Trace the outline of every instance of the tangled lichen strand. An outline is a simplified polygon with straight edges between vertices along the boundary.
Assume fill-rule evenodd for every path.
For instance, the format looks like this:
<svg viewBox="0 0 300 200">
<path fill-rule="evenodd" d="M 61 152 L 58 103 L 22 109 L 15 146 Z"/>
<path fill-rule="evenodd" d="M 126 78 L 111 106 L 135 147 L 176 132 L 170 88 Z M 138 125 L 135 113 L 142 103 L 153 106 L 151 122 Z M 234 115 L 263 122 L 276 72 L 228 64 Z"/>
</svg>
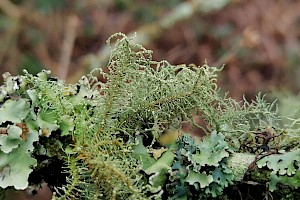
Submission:
<svg viewBox="0 0 300 200">
<path fill-rule="evenodd" d="M 57 138 L 58 141 L 62 141 L 62 136 L 72 136 L 71 144 L 62 145 L 60 149 L 52 151 L 51 146 L 42 145 L 40 149 L 45 149 L 45 154 L 52 156 L 57 156 L 49 152 L 58 152 L 60 159 L 69 160 L 73 160 L 73 162 L 66 162 L 68 167 L 65 169 L 69 175 L 68 184 L 63 186 L 59 191 L 63 191 L 62 196 L 56 198 L 61 199 L 68 199 L 73 197 L 89 199 L 102 196 L 111 199 L 142 199 L 143 195 L 143 183 L 140 182 L 140 178 L 138 171 L 140 168 L 138 162 L 131 157 L 130 152 L 130 146 L 122 144 L 123 142 L 116 138 L 114 134 L 114 121 L 107 119 L 103 125 L 103 120 L 105 100 L 99 98 L 100 94 L 98 88 L 90 86 L 85 77 L 78 85 L 67 85 L 62 81 L 55 79 L 53 81 L 47 72 L 42 72 L 36 76 L 28 75 L 17 77 L 26 81 L 27 85 L 22 92 L 21 96 L 30 102 L 30 107 L 26 115 L 21 118 L 31 128 L 40 132 L 40 137 Z M 12 92 L 8 95 L 15 95 L 20 92 L 17 87 L 18 91 Z M 85 177 L 90 176 L 95 179 L 92 181 Z M 100 142 L 107 145 L 99 145 Z"/>
<path fill-rule="evenodd" d="M 151 52 L 137 45 L 131 43 L 129 38 L 122 34 L 118 34 L 111 37 L 109 41 L 118 38 L 113 49 L 109 65 L 111 72 L 105 75 L 108 79 L 107 87 L 103 90 L 109 94 L 119 94 L 114 96 L 109 105 L 116 104 L 115 109 L 111 106 L 110 113 L 115 116 L 118 116 L 119 125 L 123 128 L 134 130 L 143 127 L 147 124 L 149 130 L 153 127 L 159 127 L 163 124 L 171 124 L 178 128 L 178 123 L 184 119 L 193 122 L 190 110 L 197 110 L 201 118 L 205 121 L 208 132 L 215 130 L 222 132 L 229 138 L 233 136 L 239 138 L 241 134 L 244 134 L 254 129 L 269 126 L 278 126 L 278 118 L 274 109 L 274 104 L 269 104 L 264 100 L 264 96 L 258 95 L 256 101 L 250 103 L 245 100 L 244 102 L 238 102 L 228 97 L 221 95 L 216 84 L 217 74 L 221 69 L 204 65 L 200 67 L 192 65 L 188 66 L 182 65 L 174 66 L 165 61 L 157 62 L 151 60 Z M 112 95 L 108 95 L 111 99 Z"/>
<path fill-rule="evenodd" d="M 114 176 L 120 181 L 110 185 L 111 180 L 101 182 L 114 187 L 106 191 L 115 191 L 109 192 L 112 196 L 118 191 L 123 194 L 125 185 L 129 186 L 133 183 L 140 183 L 145 188 L 150 188 L 150 191 L 158 191 L 145 183 L 156 180 L 161 183 L 166 178 L 157 176 L 150 176 L 150 180 L 143 183 L 140 176 L 125 179 L 128 174 L 124 174 L 126 167 L 132 169 L 131 174 L 141 169 L 139 156 L 136 164 L 130 166 L 123 160 L 130 160 L 131 145 L 136 145 L 136 138 L 141 136 L 142 146 L 149 152 L 163 129 L 169 126 L 179 127 L 182 120 L 192 121 L 191 110 L 198 110 L 205 122 L 209 133 L 214 130 L 224 133 L 229 144 L 238 149 L 251 135 L 252 128 L 263 127 L 273 124 L 277 126 L 278 117 L 273 109 L 273 104 L 267 104 L 259 94 L 255 102 L 250 103 L 246 101 L 243 104 L 221 95 L 216 84 L 217 73 L 220 69 L 205 65 L 201 67 L 193 66 L 173 66 L 166 61 L 156 62 L 151 60 L 151 52 L 137 45 L 131 43 L 130 39 L 121 34 L 110 37 L 110 42 L 116 37 L 115 45 L 112 49 L 109 65 L 110 72 L 101 74 L 107 78 L 107 82 L 100 90 L 103 94 L 101 107 L 96 111 L 100 124 L 97 137 L 93 138 L 95 147 L 100 143 L 97 148 L 86 150 L 92 152 L 92 162 L 104 166 L 113 166 L 113 171 L 117 170 Z M 210 195 L 215 196 L 221 194 L 222 188 L 227 187 L 232 175 L 225 162 L 220 163 L 221 168 L 213 173 L 218 174 L 224 169 L 224 182 L 215 183 L 204 190 Z M 103 141 L 112 140 L 121 139 L 122 148 L 115 144 L 104 145 Z M 94 167 L 97 177 L 106 177 L 105 169 Z M 240 180 L 245 170 L 239 172 L 236 178 Z M 150 154 L 139 155 L 147 159 L 152 159 Z M 145 193 L 135 193 L 141 197 Z M 105 152 L 104 154 L 99 156 L 99 152 Z M 161 176 L 168 176 L 164 172 Z M 152 193 L 147 191 L 148 197 Z M 123 186 L 117 187 L 120 182 Z M 132 182 L 128 180 L 137 180 Z M 129 191 L 133 189 L 128 187 Z M 120 154 L 123 150 L 124 154 Z"/>
<path fill-rule="evenodd" d="M 152 60 L 152 52 L 132 42 L 125 34 L 115 34 L 107 41 L 111 48 L 111 56 L 108 65 L 109 73 L 98 69 L 83 77 L 75 84 L 67 84 L 63 81 L 50 76 L 49 72 L 44 71 L 35 76 L 27 73 L 23 76 L 5 75 L 5 85 L 0 87 L 0 122 L 20 123 L 38 136 L 36 150 L 28 152 L 27 159 L 35 160 L 36 156 L 56 156 L 66 163 L 67 182 L 57 190 L 55 199 L 152 199 L 194 197 L 212 198 L 222 194 L 223 190 L 235 181 L 241 181 L 252 158 L 256 156 L 244 147 L 248 144 L 252 149 L 260 149 L 261 145 L 256 142 L 257 131 L 272 127 L 276 136 L 270 143 L 264 144 L 269 148 L 288 149 L 289 141 L 297 141 L 299 130 L 291 128 L 282 133 L 280 126 L 281 119 L 278 115 L 275 104 L 267 103 L 260 94 L 254 102 L 238 102 L 221 94 L 216 84 L 217 74 L 221 69 L 214 67 L 210 67 L 206 64 L 201 67 L 192 65 L 188 66 L 184 65 L 174 66 L 165 61 L 157 62 Z M 207 134 L 200 143 L 190 136 L 178 134 L 183 120 L 203 129 Z M 299 176 L 298 170 L 294 178 L 272 176 L 271 183 L 276 186 L 277 181 L 290 184 Z M 176 138 L 163 144 L 161 134 L 165 134 L 176 128 Z M 203 127 L 194 123 L 193 116 L 194 112 L 198 114 L 205 124 Z M 32 142 L 25 132 L 19 140 L 31 147 Z M 3 149 L 11 148 L 2 137 Z M 97 75 L 104 76 L 105 82 L 98 81 Z M 2 167 L 0 173 L 6 173 L 7 167 Z M 4 124 L 0 128 L 4 131 L 9 128 Z M 19 112 L 12 112 L 11 106 Z M 12 152 L 19 152 L 18 146 L 12 146 L 18 150 Z M 293 133 L 293 137 L 289 139 L 289 133 Z M 273 157 L 268 157 L 264 160 L 272 160 Z M 23 105 L 17 102 L 28 102 Z"/>
</svg>

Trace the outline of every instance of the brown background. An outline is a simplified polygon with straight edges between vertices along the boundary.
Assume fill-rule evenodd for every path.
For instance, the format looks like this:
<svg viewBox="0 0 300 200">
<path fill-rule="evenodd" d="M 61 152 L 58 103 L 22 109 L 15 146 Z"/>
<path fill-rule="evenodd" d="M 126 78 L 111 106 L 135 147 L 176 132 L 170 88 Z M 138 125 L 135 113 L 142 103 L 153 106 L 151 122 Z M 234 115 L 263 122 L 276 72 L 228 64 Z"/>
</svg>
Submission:
<svg viewBox="0 0 300 200">
<path fill-rule="evenodd" d="M 107 37 L 116 32 L 130 33 L 137 32 L 137 39 L 145 33 L 151 36 L 144 46 L 154 51 L 154 60 L 168 60 L 171 64 L 192 63 L 202 65 L 206 60 L 209 65 L 216 66 L 225 65 L 218 83 L 225 90 L 230 91 L 230 95 L 237 99 L 241 99 L 243 94 L 251 99 L 258 91 L 269 92 L 274 89 L 285 89 L 298 92 L 300 85 L 298 78 L 300 74 L 299 62 L 300 50 L 300 2 L 296 0 L 240 0 L 228 1 L 224 7 L 213 10 L 199 10 L 192 15 L 184 19 L 180 19 L 166 29 L 157 28 L 159 22 L 173 12 L 179 13 L 184 11 L 178 8 L 184 4 L 189 5 L 202 0 L 191 0 L 187 1 L 179 0 L 160 1 L 132 0 L 54 0 L 50 1 L 36 0 L 1 0 L 0 5 L 0 73 L 8 71 L 14 74 L 21 73 L 23 68 L 33 73 L 39 72 L 42 68 L 51 69 L 54 75 L 73 82 L 93 68 L 98 67 L 105 67 L 106 57 L 98 53 L 105 49 Z"/>
</svg>

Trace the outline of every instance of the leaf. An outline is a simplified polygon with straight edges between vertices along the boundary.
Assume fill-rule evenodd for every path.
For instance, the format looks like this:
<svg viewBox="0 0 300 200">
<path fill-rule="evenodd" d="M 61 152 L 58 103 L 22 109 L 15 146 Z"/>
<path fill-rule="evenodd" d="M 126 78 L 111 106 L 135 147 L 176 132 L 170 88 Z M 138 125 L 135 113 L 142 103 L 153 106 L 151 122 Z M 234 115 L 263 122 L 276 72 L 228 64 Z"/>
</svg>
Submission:
<svg viewBox="0 0 300 200">
<path fill-rule="evenodd" d="M 276 186 L 279 183 L 290 186 L 291 187 L 294 189 L 296 189 L 300 188 L 300 170 L 296 170 L 298 171 L 292 176 L 278 176 L 275 172 L 271 172 L 270 176 L 269 189 L 271 192 L 277 189 Z"/>
<path fill-rule="evenodd" d="M 35 131 L 30 131 L 30 135 L 27 137 L 27 141 L 22 141 L 19 147 L 14 149 L 7 154 L 3 152 L 0 153 L 0 187 L 5 188 L 12 185 L 15 189 L 20 190 L 26 189 L 28 185 L 28 180 L 29 174 L 33 171 L 32 168 L 38 163 L 35 159 L 30 156 L 30 152 L 33 151 L 33 142 L 38 141 L 38 133 Z"/>
<path fill-rule="evenodd" d="M 279 175 L 284 175 L 286 174 L 290 176 L 296 173 L 296 169 L 295 166 L 298 166 L 299 169 L 300 165 L 300 159 L 299 161 L 300 155 L 300 149 L 295 149 L 297 150 L 292 150 L 292 151 L 277 155 L 273 155 L 267 156 L 258 161 L 257 160 L 257 165 L 260 169 L 261 168 L 265 166 L 274 171 L 279 173 Z"/>
<path fill-rule="evenodd" d="M 300 181 L 299 183 L 300 175 L 300 159 L 299 161 L 300 155 L 300 149 L 296 149 L 289 152 L 287 152 L 277 155 L 272 155 L 265 157 L 257 162 L 257 166 L 260 168 L 266 166 L 271 170 L 273 170 L 270 175 L 269 180 L 270 178 L 269 185 L 269 190 L 272 191 L 277 190 L 276 185 L 279 183 L 284 184 L 296 189 L 300 187 Z"/>
<path fill-rule="evenodd" d="M 209 186 L 209 184 L 213 182 L 213 177 L 212 175 L 208 175 L 204 173 L 196 172 L 195 172 L 192 170 L 190 170 L 188 176 L 186 178 L 186 182 L 187 182 L 191 185 L 195 185 L 193 184 L 198 183 L 200 184 L 200 188 L 204 188 L 208 186 Z"/>
<path fill-rule="evenodd" d="M 5 135 L 5 134 L 0 135 L 0 148 L 3 153 L 8 153 L 12 151 L 13 149 L 17 148 L 22 141 L 23 141 L 21 137 L 20 137 L 22 133 L 22 129 L 20 127 L 12 125 L 11 124 L 8 128 L 7 133 L 9 134 Z"/>
<path fill-rule="evenodd" d="M 55 119 L 58 118 L 57 114 L 48 110 L 47 112 L 40 112 L 37 118 L 37 123 L 40 128 L 40 135 L 48 137 L 51 135 L 51 132 L 57 130 L 59 127 L 59 125 L 57 124 Z"/>
<path fill-rule="evenodd" d="M 152 152 L 153 156 L 156 160 L 161 157 L 162 154 L 168 150 L 167 148 L 163 148 L 163 147 L 159 149 L 153 149 Z"/>
<path fill-rule="evenodd" d="M 228 183 L 232 183 L 232 181 L 231 181 L 233 177 L 233 175 L 231 174 L 227 174 L 222 171 L 220 170 L 222 169 L 217 168 L 216 167 L 212 173 L 213 178 L 214 182 L 222 186 L 222 187 L 226 187 L 230 184 Z"/>
<path fill-rule="evenodd" d="M 0 109 L 0 124 L 5 123 L 3 122 L 9 121 L 15 123 L 20 123 L 25 119 L 28 114 L 30 110 L 30 104 L 28 100 L 27 99 L 23 99 L 13 100 L 9 99 L 4 103 Z"/>
<path fill-rule="evenodd" d="M 32 107 L 31 105 L 30 112 L 30 117 L 35 121 L 37 118 L 37 113 L 39 109 L 40 110 L 37 105 L 38 101 L 37 91 L 33 89 L 28 90 L 26 91 L 31 101 Z M 34 109 L 38 108 L 38 110 L 37 110 Z"/>
<path fill-rule="evenodd" d="M 224 187 L 223 187 L 218 184 L 214 182 L 210 184 L 208 188 L 207 186 L 205 189 L 205 193 L 211 195 L 213 197 L 217 197 L 217 196 L 222 194 Z"/>
<path fill-rule="evenodd" d="M 37 96 L 37 91 L 33 89 L 28 90 L 26 91 L 28 95 L 31 100 L 33 105 L 35 105 L 37 102 L 38 97 Z"/>
<path fill-rule="evenodd" d="M 141 161 L 144 170 L 148 168 L 156 162 L 156 160 L 150 156 L 150 155 L 147 151 L 147 149 L 143 144 L 141 136 L 138 136 L 138 143 L 132 146 L 132 151 L 133 149 L 132 156 L 135 158 Z"/>
<path fill-rule="evenodd" d="M 225 157 L 229 157 L 229 153 L 227 152 L 228 146 L 225 140 L 223 135 L 219 133 L 219 134 L 215 131 L 213 131 L 210 137 L 206 137 L 198 147 L 199 151 L 195 152 L 197 153 L 190 156 L 191 161 L 202 166 L 208 165 L 209 166 L 219 166 L 220 161 Z"/>
<path fill-rule="evenodd" d="M 213 182 L 205 189 L 205 193 L 212 196 L 213 197 L 215 197 L 222 194 L 224 189 L 224 188 L 229 186 L 229 184 L 232 184 L 232 181 L 234 177 L 231 170 L 226 166 L 226 162 L 222 161 L 219 167 L 217 167 L 212 171 L 210 173 L 213 177 Z"/>
<path fill-rule="evenodd" d="M 154 164 L 145 170 L 145 171 L 147 174 L 151 174 L 157 172 L 158 172 L 164 169 L 169 169 L 171 166 L 175 157 L 175 155 L 172 151 L 168 150 L 167 152 L 163 153 L 162 157 L 157 160 Z"/>
<path fill-rule="evenodd" d="M 145 173 L 149 175 L 151 175 L 150 180 L 149 180 L 151 185 L 152 184 L 155 188 L 159 188 L 162 187 L 167 178 L 166 174 L 167 175 L 169 168 L 170 170 L 175 157 L 175 154 L 170 150 L 166 151 L 168 152 L 163 153 L 162 157 L 157 160 L 154 164 L 145 170 Z"/>
<path fill-rule="evenodd" d="M 65 136 L 71 134 L 73 132 L 74 128 L 74 119 L 71 117 L 67 115 L 65 115 L 61 117 L 61 121 L 62 120 L 60 124 L 59 124 L 61 131 L 61 136 Z"/>
</svg>

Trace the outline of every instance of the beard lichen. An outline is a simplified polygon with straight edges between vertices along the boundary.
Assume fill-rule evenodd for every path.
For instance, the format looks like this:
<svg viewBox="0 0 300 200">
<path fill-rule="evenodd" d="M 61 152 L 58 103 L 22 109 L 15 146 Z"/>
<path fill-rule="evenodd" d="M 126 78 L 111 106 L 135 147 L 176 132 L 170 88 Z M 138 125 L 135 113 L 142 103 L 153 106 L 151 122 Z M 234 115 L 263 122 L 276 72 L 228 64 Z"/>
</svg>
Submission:
<svg viewBox="0 0 300 200">
<path fill-rule="evenodd" d="M 254 102 L 237 102 L 226 95 L 222 95 L 216 83 L 217 75 L 221 68 L 209 67 L 206 63 L 202 66 L 171 65 L 166 61 L 152 61 L 152 52 L 134 43 L 126 35 L 119 33 L 107 39 L 111 49 L 111 56 L 107 67 L 108 72 L 98 69 L 83 77 L 75 84 L 68 84 L 61 80 L 51 77 L 50 72 L 44 70 L 35 76 L 25 72 L 25 75 L 13 76 L 6 73 L 0 95 L 0 156 L 4 158 L 0 164 L 0 185 L 3 189 L 9 186 L 20 189 L 46 181 L 54 192 L 53 199 L 165 199 L 216 198 L 229 186 L 242 180 L 248 166 L 256 155 L 266 153 L 260 148 L 263 144 L 269 148 L 286 149 L 288 142 L 287 135 L 289 130 L 280 128 L 282 118 L 277 115 L 276 105 L 265 101 L 263 96 L 259 94 Z M 181 129 L 184 122 L 199 128 L 206 134 L 202 140 L 191 137 L 186 133 L 182 133 Z M 261 145 L 256 132 L 272 126 L 278 133 L 270 143 L 263 140 Z M 267 157 L 259 161 L 259 167 L 266 165 L 272 170 L 270 163 L 274 163 L 274 157 Z M 291 183 L 287 177 L 275 179 L 273 174 L 272 191 L 276 188 L 276 182 Z M 202 126 L 196 123 L 194 119 L 195 112 L 203 122 Z M 22 166 L 22 178 L 15 181 L 14 177 L 19 175 L 19 167 Z M 58 169 L 52 169 L 56 162 L 63 162 Z M 13 161 L 21 156 L 23 160 Z M 99 81 L 97 77 L 102 77 L 103 81 Z M 51 173 L 51 177 L 44 175 Z M 241 163 L 242 169 L 238 167 Z"/>
</svg>

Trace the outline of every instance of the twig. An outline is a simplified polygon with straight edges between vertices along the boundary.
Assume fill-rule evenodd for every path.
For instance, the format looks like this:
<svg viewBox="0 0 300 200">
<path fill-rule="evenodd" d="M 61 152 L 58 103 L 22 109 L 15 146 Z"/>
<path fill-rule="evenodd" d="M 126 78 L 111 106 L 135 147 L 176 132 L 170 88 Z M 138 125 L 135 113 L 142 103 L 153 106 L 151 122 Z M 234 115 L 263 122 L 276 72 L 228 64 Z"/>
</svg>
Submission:
<svg viewBox="0 0 300 200">
<path fill-rule="evenodd" d="M 15 43 L 12 43 L 18 39 L 16 39 L 21 29 L 31 29 L 31 26 L 38 27 L 39 30 L 42 25 L 41 21 L 42 22 L 46 21 L 45 20 L 44 17 L 37 12 L 31 9 L 22 9 L 22 7 L 14 4 L 11 1 L 7 0 L 0 0 L 0 8 L 10 19 L 12 21 L 11 26 L 6 33 L 7 37 L 2 39 L 2 48 L 0 51 L 0 64 L 2 63 L 4 58 L 5 58 L 6 54 L 11 46 Z M 51 68 L 51 66 L 57 66 L 56 62 L 52 61 L 49 56 L 47 52 L 39 43 L 38 49 L 34 49 L 35 53 L 45 61 L 45 68 Z"/>
<path fill-rule="evenodd" d="M 67 23 L 65 29 L 65 33 L 62 48 L 60 60 L 59 65 L 58 74 L 60 78 L 65 79 L 66 79 L 68 72 L 70 64 L 71 57 L 75 39 L 76 37 L 76 30 L 78 26 L 79 22 L 79 20 L 77 16 L 73 15 L 67 19 Z"/>
<path fill-rule="evenodd" d="M 13 19 L 10 27 L 5 34 L 4 38 L 2 38 L 2 45 L 1 43 L 2 48 L 0 50 L 0 65 L 1 65 L 10 48 L 15 44 L 14 41 L 16 41 L 17 36 L 20 30 L 20 25 L 19 20 L 15 20 Z"/>
<path fill-rule="evenodd" d="M 164 32 L 170 29 L 178 23 L 193 17 L 195 14 L 202 13 L 207 13 L 212 11 L 219 10 L 223 8 L 231 2 L 231 0 L 190 0 L 179 4 L 166 15 L 155 23 L 149 24 L 142 26 L 136 30 L 126 34 L 130 37 L 136 35 L 139 37 L 134 38 L 134 43 L 140 44 L 144 46 L 150 43 L 155 39 L 160 37 Z M 85 56 L 82 60 L 83 65 L 87 65 L 87 68 L 92 69 L 100 67 L 105 66 L 109 57 L 110 50 L 107 46 L 103 46 L 96 54 L 92 54 Z"/>
<path fill-rule="evenodd" d="M 4 13 L 12 18 L 17 19 L 19 19 L 21 17 L 22 13 L 19 8 L 12 3 L 8 0 L 0 0 L 0 7 Z"/>
<path fill-rule="evenodd" d="M 1 44 L 2 47 L 0 51 L 0 64 L 2 63 L 5 56 L 12 43 L 15 39 L 20 29 L 20 25 L 19 20 L 22 14 L 22 13 L 19 8 L 9 1 L 7 0 L 0 0 L 0 9 L 7 15 L 11 18 L 11 26 L 8 30 L 6 34 L 6 39 L 5 37 L 2 41 L 4 42 Z"/>
<path fill-rule="evenodd" d="M 237 189 L 241 200 L 243 200 L 243 198 L 240 190 L 238 189 Z"/>
</svg>

